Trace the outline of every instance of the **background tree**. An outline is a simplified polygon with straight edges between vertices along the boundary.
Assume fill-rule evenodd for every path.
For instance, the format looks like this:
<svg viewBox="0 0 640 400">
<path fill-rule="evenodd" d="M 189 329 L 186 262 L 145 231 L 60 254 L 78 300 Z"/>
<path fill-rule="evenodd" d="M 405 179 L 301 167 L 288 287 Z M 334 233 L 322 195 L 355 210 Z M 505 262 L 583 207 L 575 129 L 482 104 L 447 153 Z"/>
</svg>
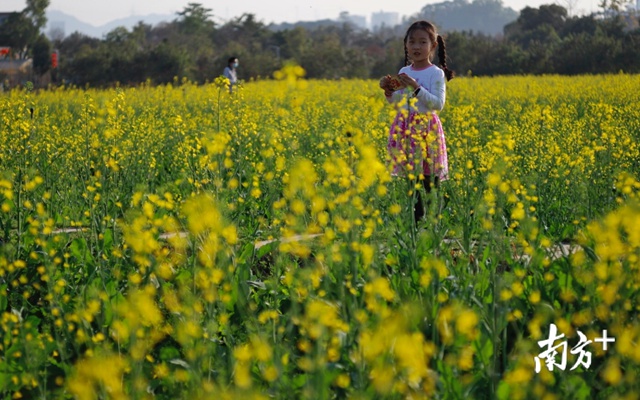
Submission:
<svg viewBox="0 0 640 400">
<path fill-rule="evenodd" d="M 213 22 L 212 10 L 190 2 L 174 21 L 153 26 L 140 23 L 131 29 L 116 28 L 100 40 L 73 34 L 56 45 L 60 51 L 61 75 L 69 81 L 84 85 L 110 85 L 116 82 L 133 85 L 149 80 L 154 83 L 170 83 L 176 77 L 184 77 L 199 83 L 209 82 L 222 73 L 229 57 L 234 56 L 240 59 L 239 78 L 246 80 L 259 77 L 268 78 L 286 62 L 291 61 L 301 65 L 311 79 L 374 78 L 398 71 L 403 61 L 403 38 L 407 23 L 374 31 L 358 29 L 348 23 L 320 22 L 278 29 L 259 20 L 252 14 L 245 14 L 217 24 Z M 448 43 L 448 65 L 461 75 L 536 74 L 551 73 L 574 74 L 617 72 L 640 72 L 640 62 L 637 50 L 640 39 L 640 30 L 624 23 L 622 19 L 608 15 L 571 17 L 566 9 L 556 4 L 547 4 L 537 8 L 527 7 L 510 23 L 503 26 L 503 34 L 495 35 L 472 30 L 439 30 Z M 438 7 L 455 7 L 447 10 L 490 9 L 501 6 L 498 0 L 455 0 L 442 3 Z"/>
<path fill-rule="evenodd" d="M 50 0 L 26 0 L 26 7 L 22 12 L 27 20 L 30 21 L 30 24 L 37 33 L 40 33 L 47 23 L 46 10 L 50 4 Z"/>
<path fill-rule="evenodd" d="M 188 5 L 181 11 L 176 14 L 180 17 L 177 21 L 181 30 L 188 35 L 196 35 L 201 33 L 205 33 L 213 29 L 215 25 L 211 18 L 212 9 L 206 8 L 198 3 L 188 3 Z"/>
<path fill-rule="evenodd" d="M 183 54 L 177 49 L 164 42 L 154 48 L 137 54 L 133 61 L 133 66 L 131 71 L 132 79 L 136 82 L 144 82 L 148 80 L 155 84 L 164 84 L 172 82 L 174 78 L 184 76 L 185 72 L 186 59 Z"/>
<path fill-rule="evenodd" d="M 33 45 L 32 51 L 33 55 L 33 67 L 35 74 L 42 75 L 47 72 L 51 69 L 51 55 L 52 51 L 51 44 L 49 40 L 44 34 L 40 34 L 37 39 Z"/>
<path fill-rule="evenodd" d="M 3 24 L 0 27 L 0 43 L 7 44 L 11 49 L 12 55 L 20 59 L 26 59 L 28 55 L 29 45 L 33 44 L 34 39 L 33 34 L 34 30 L 29 21 L 26 17 L 23 12 L 15 12 L 10 14 Z"/>
<path fill-rule="evenodd" d="M 566 22 L 567 16 L 567 11 L 562 6 L 555 5 L 544 5 L 537 8 L 525 7 L 516 21 L 505 26 L 504 29 L 505 37 L 510 40 L 515 41 L 525 48 L 528 48 L 533 42 L 538 44 L 558 40 L 558 31 L 562 30 Z"/>
<path fill-rule="evenodd" d="M 47 21 L 45 12 L 49 4 L 49 0 L 27 0 L 25 9 L 20 12 L 11 13 L 7 19 L 0 27 L 0 42 L 11 47 L 14 55 L 21 59 L 25 59 L 31 54 L 34 47 L 38 43 L 42 48 L 41 30 L 45 25 Z"/>
<path fill-rule="evenodd" d="M 186 65 L 186 77 L 199 82 L 205 82 L 209 77 L 210 71 L 209 66 L 214 62 L 215 56 L 215 49 L 212 39 L 215 29 L 215 24 L 212 19 L 212 10 L 204 7 L 198 3 L 190 3 L 182 10 L 176 14 L 180 17 L 173 22 L 177 29 L 170 30 L 171 35 L 163 39 L 168 39 L 169 45 L 163 47 L 168 50 L 171 45 L 176 45 L 180 43 L 185 51 L 185 55 L 190 59 Z"/>
<path fill-rule="evenodd" d="M 631 4 L 633 0 L 600 0 L 598 4 L 600 8 L 602 8 L 604 12 L 611 11 L 617 12 L 622 10 L 626 4 Z"/>
</svg>

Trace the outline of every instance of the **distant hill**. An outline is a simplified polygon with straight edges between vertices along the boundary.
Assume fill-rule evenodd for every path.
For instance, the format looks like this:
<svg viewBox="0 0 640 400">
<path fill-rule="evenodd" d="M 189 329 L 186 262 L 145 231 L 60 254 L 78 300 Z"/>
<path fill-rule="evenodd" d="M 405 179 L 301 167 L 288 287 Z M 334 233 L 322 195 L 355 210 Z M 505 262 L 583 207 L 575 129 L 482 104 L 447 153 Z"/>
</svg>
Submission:
<svg viewBox="0 0 640 400">
<path fill-rule="evenodd" d="M 169 22 L 177 18 L 177 15 L 167 14 L 153 14 L 141 16 L 134 16 L 118 19 L 97 27 L 79 20 L 75 17 L 57 10 L 49 10 L 46 12 L 48 21 L 44 31 L 48 34 L 51 28 L 62 28 L 66 37 L 76 31 L 91 37 L 101 38 L 107 33 L 111 31 L 116 27 L 123 26 L 130 29 L 136 25 L 141 20 L 145 23 L 154 26 L 162 22 Z"/>
</svg>

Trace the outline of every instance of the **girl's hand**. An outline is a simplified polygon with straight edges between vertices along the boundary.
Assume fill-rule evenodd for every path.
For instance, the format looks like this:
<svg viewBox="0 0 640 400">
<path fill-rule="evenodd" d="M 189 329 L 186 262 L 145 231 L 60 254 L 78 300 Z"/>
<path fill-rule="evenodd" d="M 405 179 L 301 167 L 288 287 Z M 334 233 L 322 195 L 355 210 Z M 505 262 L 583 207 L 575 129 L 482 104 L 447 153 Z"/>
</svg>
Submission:
<svg viewBox="0 0 640 400">
<path fill-rule="evenodd" d="M 406 86 L 411 87 L 415 90 L 416 89 L 420 86 L 416 80 L 408 75 L 404 73 L 398 75 L 400 79 Z"/>
<path fill-rule="evenodd" d="M 389 90 L 390 76 L 391 75 L 386 75 L 380 79 L 379 84 L 380 88 L 384 89 L 385 91 L 385 92 Z"/>
</svg>

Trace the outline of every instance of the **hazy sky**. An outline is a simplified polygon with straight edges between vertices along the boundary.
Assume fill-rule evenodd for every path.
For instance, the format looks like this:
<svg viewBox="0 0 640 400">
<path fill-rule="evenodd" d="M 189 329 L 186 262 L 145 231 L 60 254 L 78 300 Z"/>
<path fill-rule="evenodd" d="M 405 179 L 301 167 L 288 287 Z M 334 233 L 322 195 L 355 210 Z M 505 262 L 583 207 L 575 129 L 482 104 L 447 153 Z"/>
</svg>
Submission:
<svg viewBox="0 0 640 400">
<path fill-rule="evenodd" d="M 263 0 L 86 0 L 50 0 L 49 9 L 62 11 L 92 25 L 99 26 L 116 19 L 133 15 L 160 14 L 174 14 L 182 9 L 190 2 L 197 2 L 211 9 L 218 22 L 239 16 L 246 12 L 255 14 L 257 19 L 266 23 L 293 22 L 300 20 L 336 19 L 341 11 L 347 11 L 352 14 L 363 15 L 370 19 L 370 13 L 379 11 L 398 12 L 401 17 L 416 13 L 426 4 L 435 4 L 444 0 Z M 527 6 L 533 7 L 555 3 L 566 7 L 570 4 L 576 15 L 598 10 L 598 0 L 503 0 L 503 4 L 518 11 Z M 0 11 L 21 11 L 27 3 L 23 0 L 0 0 Z"/>
</svg>

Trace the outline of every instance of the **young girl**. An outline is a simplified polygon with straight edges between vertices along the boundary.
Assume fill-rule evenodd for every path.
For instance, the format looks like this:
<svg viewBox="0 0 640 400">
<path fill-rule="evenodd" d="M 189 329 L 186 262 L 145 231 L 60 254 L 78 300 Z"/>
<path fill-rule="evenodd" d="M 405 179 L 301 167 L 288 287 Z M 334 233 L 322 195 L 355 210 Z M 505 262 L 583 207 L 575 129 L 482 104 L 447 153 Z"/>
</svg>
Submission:
<svg viewBox="0 0 640 400">
<path fill-rule="evenodd" d="M 420 174 L 424 175 L 423 184 L 427 194 L 431 192 L 431 184 L 437 185 L 448 178 L 448 161 L 444 134 L 441 123 L 436 113 L 444 108 L 446 93 L 446 82 L 453 77 L 453 72 L 446 67 L 446 52 L 443 38 L 437 34 L 435 26 L 428 21 L 416 21 L 409 27 L 404 38 L 405 66 L 401 68 L 397 77 L 385 76 L 380 81 L 380 87 L 384 90 L 387 100 L 398 108 L 398 113 L 391 126 L 387 146 L 393 166 L 393 176 L 412 176 L 419 180 Z M 425 214 L 419 190 L 414 213 L 416 223 Z M 441 68 L 430 62 L 437 47 Z M 415 103 L 409 99 L 415 98 Z"/>
</svg>

